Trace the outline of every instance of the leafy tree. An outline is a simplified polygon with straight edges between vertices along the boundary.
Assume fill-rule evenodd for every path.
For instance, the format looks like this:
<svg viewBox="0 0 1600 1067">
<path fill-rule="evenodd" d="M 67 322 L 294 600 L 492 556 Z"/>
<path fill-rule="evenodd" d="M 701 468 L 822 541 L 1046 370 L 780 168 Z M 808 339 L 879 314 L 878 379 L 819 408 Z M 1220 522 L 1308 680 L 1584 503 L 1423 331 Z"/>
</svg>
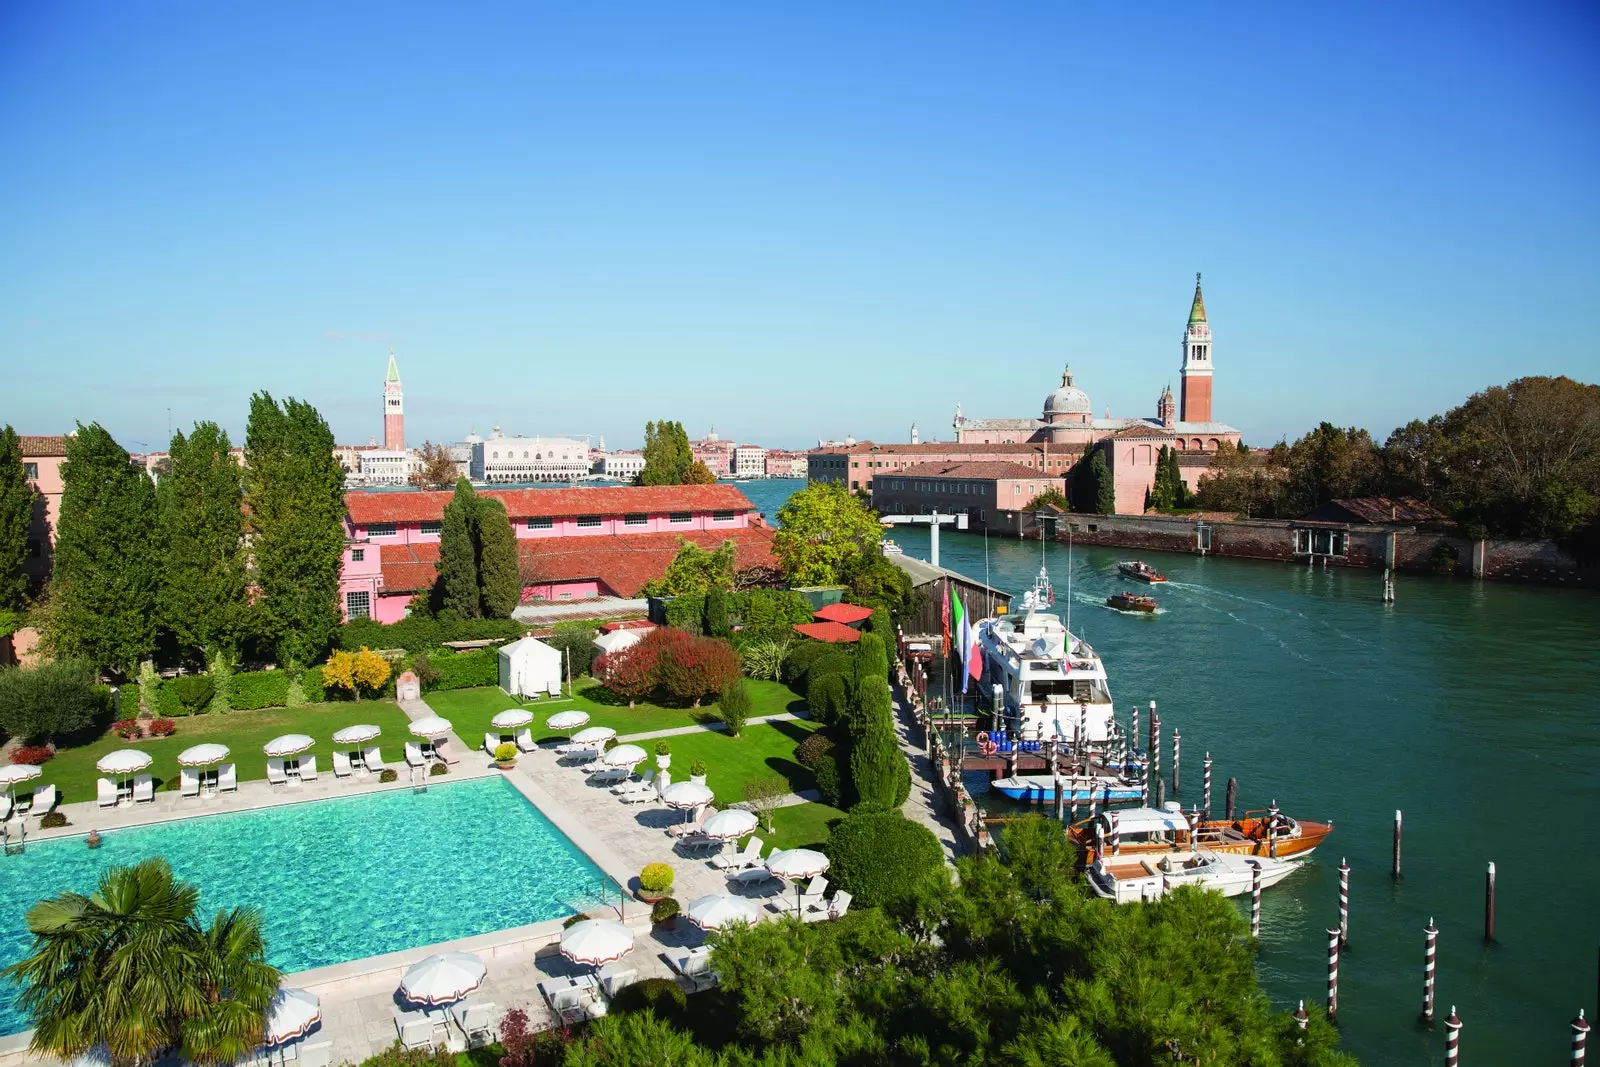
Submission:
<svg viewBox="0 0 1600 1067">
<path fill-rule="evenodd" d="M 1025 506 L 1024 510 L 1035 511 L 1047 507 L 1054 507 L 1063 512 L 1068 512 L 1072 510 L 1069 500 L 1059 489 L 1050 488 L 1034 496 Z"/>
<path fill-rule="evenodd" d="M 54 561 L 54 631 L 47 636 L 54 653 L 129 675 L 154 647 L 159 558 L 150 550 L 156 531 L 155 491 L 147 475 L 98 423 L 83 427 L 68 442 L 66 459 L 62 466 L 63 491 Z"/>
<path fill-rule="evenodd" d="M 30 1051 L 66 1061 L 105 1044 L 114 1067 L 130 1067 L 151 1061 L 162 1048 L 175 1044 L 195 1064 L 218 1065 L 239 1061 L 262 1042 L 265 1013 L 280 981 L 280 972 L 266 964 L 260 914 L 252 909 L 219 911 L 208 928 L 197 920 L 198 889 L 175 879 L 165 861 L 155 857 L 133 866 L 106 870 L 92 896 L 69 892 L 39 901 L 26 914 L 32 941 L 30 954 L 3 972 L 21 985 L 18 1003 L 34 1028 Z"/>
<path fill-rule="evenodd" d="M 439 607 L 459 618 L 474 619 L 481 617 L 481 595 L 479 577 L 479 502 L 473 487 L 465 477 L 456 482 L 453 498 L 444 510 L 441 527 L 440 555 L 436 585 Z"/>
<path fill-rule="evenodd" d="M 1382 489 L 1383 467 L 1377 447 L 1366 430 L 1358 428 L 1340 428 L 1324 421 L 1318 427 L 1289 446 L 1287 460 L 1286 505 L 1291 515 L 1302 514 L 1330 500 L 1374 495 Z"/>
<path fill-rule="evenodd" d="M 715 484 L 716 476 L 703 461 L 695 460 L 685 473 L 683 485 L 704 485 Z"/>
<path fill-rule="evenodd" d="M 663 652 L 663 641 L 654 635 L 668 633 L 667 628 L 657 628 L 638 643 L 600 656 L 594 661 L 592 669 L 594 676 L 611 692 L 627 700 L 631 709 L 639 699 L 649 696 L 657 688 L 657 666 Z"/>
<path fill-rule="evenodd" d="M 838 483 L 816 482 L 793 494 L 778 511 L 779 528 L 774 537 L 774 550 L 790 583 L 801 586 L 838 584 L 858 569 L 872 566 L 880 558 L 881 528 L 873 511 Z"/>
<path fill-rule="evenodd" d="M 236 661 L 247 629 L 248 606 L 242 473 L 230 452 L 229 436 L 213 422 L 201 422 L 187 439 L 181 430 L 173 436 L 169 447 L 170 467 L 156 490 L 160 505 L 163 581 L 158 598 L 162 625 L 174 635 L 182 651 L 190 657 Z"/>
<path fill-rule="evenodd" d="M 1244 445 L 1234 447 L 1224 441 L 1213 457 L 1207 470 L 1199 479 L 1194 501 L 1199 506 L 1207 510 L 1231 512 L 1249 517 L 1275 517 L 1282 511 L 1284 470 L 1268 457 L 1269 462 L 1258 462 Z"/>
<path fill-rule="evenodd" d="M 508 619 L 521 601 L 522 585 L 517 540 L 503 504 L 495 498 L 479 498 L 478 533 L 480 543 L 479 570 L 482 614 L 487 618 Z"/>
<path fill-rule="evenodd" d="M 851 598 L 858 603 L 880 603 L 886 605 L 893 614 L 903 617 L 912 613 L 914 598 L 909 577 L 905 571 L 880 554 L 861 557 L 859 561 L 847 571 L 844 579 L 849 589 Z"/>
<path fill-rule="evenodd" d="M 102 689 L 97 688 L 95 670 L 85 662 L 56 660 L 28 668 L 16 667 L 0 668 L 0 732 L 37 744 L 86 729 L 104 712 L 106 704 Z"/>
<path fill-rule="evenodd" d="M 280 404 L 263 391 L 252 396 L 246 436 L 245 502 L 248 510 L 254 583 L 260 590 L 261 615 L 267 639 L 275 646 L 278 660 L 292 668 L 314 662 L 328 646 L 341 617 L 338 589 L 345 543 L 344 472 L 333 453 L 334 437 L 315 407 L 290 397 Z"/>
<path fill-rule="evenodd" d="M 829 880 L 850 892 L 855 900 L 865 906 L 893 906 L 909 894 L 920 889 L 919 882 L 933 874 L 942 875 L 945 869 L 943 849 L 933 832 L 895 811 L 864 811 L 859 807 L 833 828 L 825 848 L 830 860 Z"/>
<path fill-rule="evenodd" d="M 1155 481 L 1149 492 L 1148 506 L 1158 511 L 1168 511 L 1186 506 L 1188 499 L 1188 492 L 1182 478 L 1176 449 L 1164 445 L 1160 450 L 1158 456 Z"/>
<path fill-rule="evenodd" d="M 354 653 L 342 650 L 333 651 L 323 669 L 322 676 L 324 688 L 345 690 L 358 701 L 364 692 L 370 695 L 381 692 L 388 681 L 392 669 L 386 658 L 364 647 Z"/>
<path fill-rule="evenodd" d="M 725 686 L 721 691 L 718 702 L 719 715 L 727 726 L 730 735 L 738 736 L 746 723 L 751 709 L 751 699 L 742 678 L 736 678 Z"/>
<path fill-rule="evenodd" d="M 658 1018 L 652 1010 L 607 1015 L 592 1023 L 585 1037 L 569 1047 L 565 1060 L 566 1067 L 717 1067 L 719 1057 L 695 1043 L 691 1035 Z"/>
<path fill-rule="evenodd" d="M 697 464 L 706 476 L 704 481 L 690 481 L 700 475 L 692 469 L 697 465 L 686 433 L 680 422 L 664 421 L 647 423 L 643 453 L 646 460 L 637 481 L 641 485 L 708 484 L 716 480 L 702 464 Z"/>
<path fill-rule="evenodd" d="M 1448 507 L 1448 480 L 1452 449 L 1444 429 L 1444 416 L 1435 415 L 1427 420 L 1416 419 L 1394 430 L 1387 439 L 1381 453 L 1385 495 L 1415 498 L 1436 506 Z"/>
<path fill-rule="evenodd" d="M 29 580 L 23 570 L 27 555 L 27 541 L 37 494 L 24 475 L 19 435 L 8 424 L 0 433 L 0 610 L 19 608 L 29 586 Z"/>
<path fill-rule="evenodd" d="M 594 641 L 598 632 L 592 625 L 586 622 L 571 621 L 556 624 L 555 632 L 543 641 L 563 654 L 564 662 L 572 677 L 576 678 L 591 672 L 596 655 Z"/>
<path fill-rule="evenodd" d="M 713 638 L 700 637 L 662 628 L 652 632 L 678 635 L 667 639 L 657 665 L 657 683 L 680 700 L 692 700 L 695 707 L 709 694 L 718 693 L 740 679 L 740 666 L 737 652 L 727 642 Z"/>
<path fill-rule="evenodd" d="M 855 683 L 858 689 L 864 685 L 866 679 L 881 678 L 887 680 L 889 672 L 889 661 L 884 639 L 875 632 L 863 633 L 858 643 L 855 658 Z"/>
<path fill-rule="evenodd" d="M 773 831 L 773 815 L 789 792 L 788 784 L 780 777 L 770 775 L 748 781 L 743 785 L 743 798 L 747 807 L 758 815 L 762 828 L 769 833 Z"/>
<path fill-rule="evenodd" d="M 409 476 L 409 483 L 416 487 L 431 490 L 441 490 L 453 486 L 458 478 L 458 470 L 455 461 L 450 457 L 448 448 L 442 444 L 438 445 L 425 441 L 419 453 L 421 466 Z"/>
<path fill-rule="evenodd" d="M 677 554 L 661 578 L 653 580 L 644 586 L 644 595 L 662 597 L 704 594 L 715 588 L 727 590 L 733 587 L 735 569 L 736 543 L 726 539 L 715 551 L 708 551 L 686 537 L 679 537 Z"/>
</svg>

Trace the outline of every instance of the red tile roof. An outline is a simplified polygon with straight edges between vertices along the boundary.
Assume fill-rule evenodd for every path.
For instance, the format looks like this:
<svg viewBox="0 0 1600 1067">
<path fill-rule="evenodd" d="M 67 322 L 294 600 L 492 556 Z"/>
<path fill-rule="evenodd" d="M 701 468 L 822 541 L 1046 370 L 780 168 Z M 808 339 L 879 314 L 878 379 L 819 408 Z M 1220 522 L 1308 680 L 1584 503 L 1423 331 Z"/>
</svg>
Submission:
<svg viewBox="0 0 1600 1067">
<path fill-rule="evenodd" d="M 61 435 L 39 436 L 19 435 L 20 451 L 23 456 L 65 456 L 68 437 Z"/>
<path fill-rule="evenodd" d="M 814 613 L 817 619 L 845 624 L 862 622 L 872 616 L 872 609 L 856 605 L 838 603 L 825 606 Z"/>
<path fill-rule="evenodd" d="M 1114 439 L 1137 438 L 1168 438 L 1176 436 L 1176 431 L 1146 424 L 1137 423 L 1117 431 L 1109 436 Z"/>
<path fill-rule="evenodd" d="M 1051 472 L 1008 461 L 973 461 L 952 463 L 929 463 L 887 472 L 879 471 L 880 475 L 983 480 L 1061 478 L 1065 476 L 1064 472 Z"/>
<path fill-rule="evenodd" d="M 860 640 L 861 634 L 857 630 L 837 622 L 826 621 L 813 623 L 793 625 L 793 629 L 803 635 L 828 643 L 852 643 Z"/>
<path fill-rule="evenodd" d="M 880 444 L 868 441 L 846 446 L 825 447 L 813 450 L 811 454 L 821 455 L 858 454 L 881 454 L 938 456 L 976 453 L 981 454 L 1039 453 L 1044 451 L 1043 443 L 996 443 L 952 442 Z"/>
<path fill-rule="evenodd" d="M 616 515 L 632 513 L 702 512 L 724 510 L 747 512 L 755 507 L 735 485 L 719 484 L 695 486 L 625 486 L 542 489 L 479 490 L 479 495 L 502 500 L 512 521 L 532 517 L 571 517 L 581 515 Z M 353 491 L 345 494 L 346 508 L 352 522 L 359 526 L 374 523 L 411 523 L 440 520 L 453 493 L 445 491 L 403 491 L 373 492 Z"/>
<path fill-rule="evenodd" d="M 1372 524 L 1430 522 L 1440 522 L 1448 517 L 1425 502 L 1412 498 L 1367 497 L 1336 499 L 1329 502 L 1333 508 L 1341 509 L 1363 522 Z"/>
</svg>

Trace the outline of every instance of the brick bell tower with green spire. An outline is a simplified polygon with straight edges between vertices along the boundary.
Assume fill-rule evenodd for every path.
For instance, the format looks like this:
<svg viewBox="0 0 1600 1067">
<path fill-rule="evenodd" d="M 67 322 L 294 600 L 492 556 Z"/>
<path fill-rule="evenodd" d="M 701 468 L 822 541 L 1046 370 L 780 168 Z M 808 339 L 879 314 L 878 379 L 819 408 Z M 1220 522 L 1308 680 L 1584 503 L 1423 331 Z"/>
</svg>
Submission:
<svg viewBox="0 0 1600 1067">
<path fill-rule="evenodd" d="M 391 347 L 384 387 L 384 446 L 385 450 L 404 451 L 403 416 L 403 397 L 402 386 L 393 350 Z"/>
<path fill-rule="evenodd" d="M 1183 338 L 1183 359 L 1180 372 L 1180 420 L 1186 422 L 1212 422 L 1212 387 L 1213 369 L 1211 347 L 1211 336 L 1201 289 L 1201 275 L 1197 272 L 1195 289 L 1190 313 Z"/>
</svg>

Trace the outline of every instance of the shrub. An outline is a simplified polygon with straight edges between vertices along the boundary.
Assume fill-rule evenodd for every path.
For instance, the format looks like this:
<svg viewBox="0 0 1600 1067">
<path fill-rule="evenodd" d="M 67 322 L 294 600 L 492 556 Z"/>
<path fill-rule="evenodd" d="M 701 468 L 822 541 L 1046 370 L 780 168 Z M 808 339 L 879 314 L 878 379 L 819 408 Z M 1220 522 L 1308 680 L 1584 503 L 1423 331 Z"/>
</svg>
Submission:
<svg viewBox="0 0 1600 1067">
<path fill-rule="evenodd" d="M 551 636 L 543 639 L 545 643 L 563 654 L 565 667 L 574 678 L 590 672 L 597 653 L 593 642 L 598 633 L 589 623 L 559 623 Z"/>
<path fill-rule="evenodd" d="M 520 637 L 526 628 L 518 621 L 507 619 L 465 619 L 414 614 L 398 622 L 386 625 L 369 618 L 349 621 L 334 633 L 335 644 L 340 649 L 355 651 L 362 647 L 400 649 L 413 653 L 441 647 L 445 642 L 501 638 L 510 640 Z"/>
<path fill-rule="evenodd" d="M 698 594 L 686 594 L 673 597 L 664 604 L 664 617 L 668 626 L 697 635 L 703 633 L 704 606 L 705 596 Z"/>
<path fill-rule="evenodd" d="M 321 667 L 313 667 L 304 671 L 301 677 L 301 685 L 306 703 L 323 703 L 326 699 L 326 691 Z"/>
<path fill-rule="evenodd" d="M 807 768 L 813 768 L 820 759 L 833 751 L 835 743 L 826 731 L 819 730 L 811 733 L 797 745 L 795 752 L 796 761 Z"/>
<path fill-rule="evenodd" d="M 389 662 L 380 654 L 364 647 L 355 653 L 339 650 L 333 652 L 323 670 L 323 686 L 346 692 L 359 700 L 363 694 L 374 695 L 382 692 L 390 677 L 391 669 Z"/>
<path fill-rule="evenodd" d="M 155 706 L 150 709 L 152 713 L 160 717 L 173 718 L 185 716 L 187 713 L 179 696 L 178 685 L 179 678 L 171 678 L 162 681 L 156 691 Z"/>
<path fill-rule="evenodd" d="M 494 751 L 494 756 L 497 761 L 502 762 L 510 762 L 514 760 L 518 753 L 518 749 L 516 745 L 512 743 L 502 743 L 497 745 Z"/>
<path fill-rule="evenodd" d="M 54 752 L 50 747 L 43 745 L 36 746 L 21 746 L 14 750 L 11 757 L 11 763 L 27 765 L 41 765 L 53 756 Z"/>
<path fill-rule="evenodd" d="M 873 632 L 861 635 L 855 658 L 855 676 L 857 687 L 867 678 L 878 678 L 887 679 L 889 675 L 889 659 L 883 638 Z"/>
<path fill-rule="evenodd" d="M 671 748 L 669 743 L 666 739 L 657 740 L 653 748 L 655 755 L 660 756 L 665 756 L 670 755 Z"/>
<path fill-rule="evenodd" d="M 149 725 L 150 735 L 154 737 L 164 737 L 173 735 L 176 730 L 176 722 L 171 719 L 162 718 L 152 720 Z"/>
<path fill-rule="evenodd" d="M 411 663 L 411 669 L 417 676 L 420 688 L 425 691 L 436 688 L 441 674 L 433 665 L 429 654 L 423 653 L 413 656 Z"/>
<path fill-rule="evenodd" d="M 716 638 L 689 637 L 685 640 L 669 640 L 657 663 L 657 683 L 681 700 L 691 700 L 697 708 L 706 696 L 719 692 L 741 675 L 738 654 L 727 641 Z"/>
<path fill-rule="evenodd" d="M 660 893 L 668 891 L 673 884 L 675 876 L 671 866 L 663 862 L 653 862 L 645 866 L 640 872 L 639 881 L 641 890 L 651 893 Z"/>
<path fill-rule="evenodd" d="M 398 777 L 397 771 L 392 768 L 386 768 L 380 772 L 379 781 L 385 784 L 395 782 Z"/>
<path fill-rule="evenodd" d="M 866 906 L 891 907 L 912 893 L 929 873 L 943 870 L 944 856 L 938 840 L 928 829 L 903 817 L 899 812 L 858 812 L 841 820 L 833 829 L 823 850 L 830 858 L 829 880 L 851 893 L 856 902 Z"/>
<path fill-rule="evenodd" d="M 528 1015 L 523 1009 L 516 1008 L 506 1012 L 500 1023 L 500 1043 L 504 1053 L 499 1060 L 499 1067 L 555 1067 L 565 1061 L 568 1040 L 563 1029 L 530 1029 Z M 475 1064 L 481 1061 L 473 1058 Z"/>
<path fill-rule="evenodd" d="M 727 639 L 732 631 L 728 619 L 728 593 L 720 587 L 714 587 L 707 591 L 704 600 L 704 633 L 712 638 Z"/>
<path fill-rule="evenodd" d="M 894 734 L 891 717 L 891 697 L 887 682 L 881 679 L 866 679 L 851 730 L 851 777 L 861 804 L 880 810 L 892 810 L 904 801 L 903 796 L 897 801 L 900 778 L 900 765 L 907 762 Z"/>
<path fill-rule="evenodd" d="M 435 762 L 430 765 L 429 776 L 443 776 L 448 774 L 448 765 L 442 762 Z"/>
<path fill-rule="evenodd" d="M 232 678 L 229 695 L 232 707 L 241 710 L 256 710 L 265 708 L 286 706 L 289 686 L 289 675 L 281 669 L 238 673 Z"/>
<path fill-rule="evenodd" d="M 751 811 L 757 814 L 765 831 L 770 833 L 773 829 L 772 816 L 789 792 L 788 782 L 775 775 L 767 775 L 744 783 L 742 791 L 744 801 Z"/>
<path fill-rule="evenodd" d="M 690 770 L 691 776 L 705 776 L 707 773 L 707 766 L 703 761 L 697 760 L 691 765 Z"/>
<path fill-rule="evenodd" d="M 839 646 L 825 646 L 824 652 L 813 660 L 805 675 L 804 688 L 808 693 L 811 686 L 832 673 L 847 679 L 853 679 L 855 675 L 855 658 L 852 653 Z"/>
<path fill-rule="evenodd" d="M 736 678 L 722 690 L 718 702 L 719 712 L 723 722 L 727 725 L 730 735 L 736 736 L 740 733 L 748 719 L 751 706 L 750 697 L 742 679 Z"/>
<path fill-rule="evenodd" d="M 456 1053 L 449 1052 L 443 1043 L 427 1048 L 406 1049 L 398 1040 L 381 1052 L 363 1061 L 358 1067 L 456 1067 Z"/>
<path fill-rule="evenodd" d="M 828 674 L 817 680 L 809 689 L 807 696 L 808 713 L 812 719 L 824 724 L 831 724 L 842 721 L 846 716 L 848 704 L 848 692 L 844 677 L 837 674 Z"/>
<path fill-rule="evenodd" d="M 805 679 L 812 664 L 831 649 L 826 644 L 810 639 L 804 639 L 797 642 L 790 650 L 782 666 L 782 681 L 798 691 L 805 691 Z"/>
<path fill-rule="evenodd" d="M 676 899 L 669 896 L 655 903 L 651 909 L 651 922 L 657 924 L 663 924 L 675 919 L 680 913 L 680 904 Z"/>
<path fill-rule="evenodd" d="M 125 719 L 114 722 L 111 728 L 113 733 L 124 739 L 133 739 L 144 736 L 139 719 Z"/>
<path fill-rule="evenodd" d="M 649 695 L 656 688 L 655 669 L 661 645 L 647 637 L 636 644 L 598 657 L 593 662 L 592 673 L 610 692 L 627 701 L 630 708 L 640 699 Z"/>
<path fill-rule="evenodd" d="M 193 715 L 201 713 L 216 694 L 215 680 L 208 674 L 190 674 L 181 676 L 174 680 L 177 697 L 186 714 Z"/>
<path fill-rule="evenodd" d="M 10 667 L 0 669 L 0 730 L 11 736 L 35 740 L 73 733 L 89 727 L 108 707 L 106 696 L 97 685 L 94 669 L 84 662 L 57 661 L 30 668 Z"/>
<path fill-rule="evenodd" d="M 742 645 L 740 651 L 744 672 L 751 677 L 776 681 L 781 679 L 786 661 L 794 645 L 791 634 L 779 637 L 767 636 L 754 637 Z"/>
<path fill-rule="evenodd" d="M 853 797 L 847 792 L 849 783 L 843 771 L 839 755 L 830 751 L 817 758 L 816 762 L 811 766 L 819 794 L 825 804 L 837 808 L 847 808 Z"/>
<path fill-rule="evenodd" d="M 430 663 L 438 671 L 438 679 L 433 689 L 446 690 L 497 685 L 499 681 L 499 661 L 497 648 L 488 648 L 469 652 L 442 654 L 430 658 Z"/>
<path fill-rule="evenodd" d="M 40 829 L 58 828 L 70 825 L 65 813 L 53 810 L 43 815 L 40 821 Z"/>
<path fill-rule="evenodd" d="M 668 978 L 649 978 L 629 985 L 618 991 L 610 1003 L 610 1012 L 621 1014 L 649 1011 L 654 1013 L 660 1020 L 675 1021 L 681 1019 L 687 1011 L 687 995 L 677 983 Z"/>
<path fill-rule="evenodd" d="M 873 610 L 873 614 L 868 623 L 869 632 L 879 635 L 888 647 L 893 648 L 896 644 L 894 630 L 890 614 L 887 609 L 880 605 L 876 605 Z"/>
</svg>

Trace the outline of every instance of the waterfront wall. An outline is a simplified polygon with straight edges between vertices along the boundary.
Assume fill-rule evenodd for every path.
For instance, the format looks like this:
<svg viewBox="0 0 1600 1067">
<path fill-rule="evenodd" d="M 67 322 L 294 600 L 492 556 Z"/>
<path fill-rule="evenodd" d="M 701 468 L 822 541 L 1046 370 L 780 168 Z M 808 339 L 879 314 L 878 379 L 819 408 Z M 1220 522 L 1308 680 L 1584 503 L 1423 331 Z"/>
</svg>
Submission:
<svg viewBox="0 0 1600 1067">
<path fill-rule="evenodd" d="M 1585 568 L 1553 541 L 1473 540 L 1447 533 L 1414 527 L 1353 525 L 1275 520 L 1216 521 L 1174 516 L 1106 516 L 1072 515 L 1068 524 L 1075 543 L 1160 551 L 1198 553 L 1209 529 L 1207 554 L 1308 565 L 1312 558 L 1298 549 L 1297 530 L 1336 530 L 1346 534 L 1343 554 L 1316 558 L 1330 565 L 1381 569 L 1390 565 L 1400 572 L 1456 575 L 1494 580 L 1548 583 L 1600 588 L 1600 568 Z M 1059 528 L 1057 540 L 1067 540 L 1067 529 Z"/>
</svg>

